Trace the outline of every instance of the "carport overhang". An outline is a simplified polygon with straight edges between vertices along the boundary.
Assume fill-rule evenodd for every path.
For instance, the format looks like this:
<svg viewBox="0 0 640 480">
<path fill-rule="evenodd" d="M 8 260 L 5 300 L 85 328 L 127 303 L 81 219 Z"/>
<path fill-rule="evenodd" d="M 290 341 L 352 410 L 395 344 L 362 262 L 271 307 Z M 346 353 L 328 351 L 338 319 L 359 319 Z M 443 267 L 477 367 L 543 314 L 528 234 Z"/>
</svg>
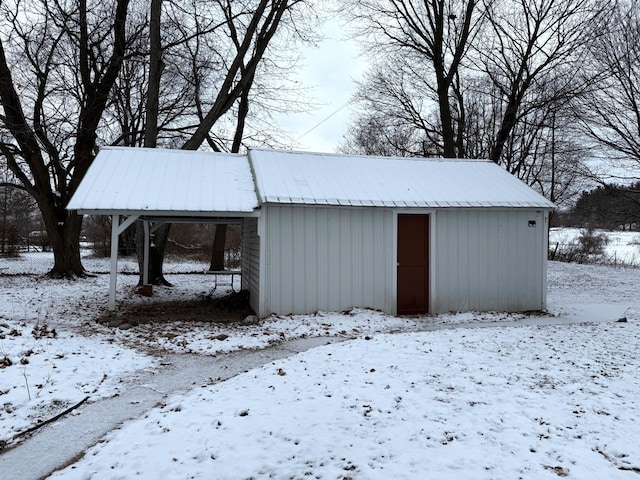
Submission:
<svg viewBox="0 0 640 480">
<path fill-rule="evenodd" d="M 120 147 L 104 147 L 98 153 L 68 204 L 66 209 L 85 215 L 108 215 L 112 219 L 110 284 L 108 305 L 110 310 L 115 310 L 118 250 L 119 235 L 136 221 L 141 221 L 144 228 L 144 256 L 142 272 L 142 282 L 148 284 L 149 250 L 151 233 L 162 225 L 168 223 L 216 223 L 220 224 L 241 223 L 242 218 L 260 216 L 260 206 L 252 173 L 247 156 L 232 153 Z"/>
<path fill-rule="evenodd" d="M 232 224 L 241 224 L 243 217 L 260 217 L 260 210 L 255 210 L 251 212 L 187 212 L 139 210 L 135 211 L 125 210 L 90 210 L 82 209 L 75 212 L 81 215 L 102 215 L 109 216 L 112 222 L 111 235 L 110 275 L 108 309 L 112 311 L 116 311 L 117 268 L 119 244 L 119 237 L 123 232 L 137 221 L 142 221 L 144 233 L 142 283 L 148 285 L 149 255 L 151 234 L 163 225 L 169 223 Z"/>
</svg>

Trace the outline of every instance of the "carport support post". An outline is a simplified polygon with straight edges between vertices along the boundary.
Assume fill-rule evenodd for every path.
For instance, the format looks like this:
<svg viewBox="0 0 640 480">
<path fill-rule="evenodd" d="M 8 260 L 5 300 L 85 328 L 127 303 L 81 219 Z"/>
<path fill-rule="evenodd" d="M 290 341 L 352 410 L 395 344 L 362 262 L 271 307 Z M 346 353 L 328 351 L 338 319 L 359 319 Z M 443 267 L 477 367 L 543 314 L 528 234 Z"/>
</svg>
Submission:
<svg viewBox="0 0 640 480">
<path fill-rule="evenodd" d="M 115 213 L 112 217 L 111 253 L 110 285 L 109 294 L 108 309 L 111 311 L 115 311 L 116 284 L 117 276 L 117 262 L 119 242 L 119 226 L 120 216 Z"/>
<path fill-rule="evenodd" d="M 116 288 L 117 272 L 118 247 L 119 245 L 119 235 L 127 229 L 135 221 L 140 217 L 136 215 L 129 216 L 121 225 L 120 222 L 120 215 L 114 214 L 112 217 L 111 253 L 111 259 L 110 282 L 108 308 L 111 312 L 115 311 Z"/>
</svg>

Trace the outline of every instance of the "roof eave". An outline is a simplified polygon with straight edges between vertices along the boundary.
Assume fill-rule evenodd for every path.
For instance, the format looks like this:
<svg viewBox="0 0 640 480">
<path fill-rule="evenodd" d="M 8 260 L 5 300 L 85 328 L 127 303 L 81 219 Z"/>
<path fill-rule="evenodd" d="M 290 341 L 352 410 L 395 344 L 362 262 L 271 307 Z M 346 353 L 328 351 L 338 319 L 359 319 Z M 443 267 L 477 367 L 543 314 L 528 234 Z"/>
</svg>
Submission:
<svg viewBox="0 0 640 480">
<path fill-rule="evenodd" d="M 261 214 L 260 209 L 255 209 L 251 211 L 184 211 L 162 210 L 129 210 L 107 209 L 81 209 L 75 210 L 78 214 L 87 215 L 116 215 L 131 216 L 154 217 L 169 217 L 173 218 L 188 217 L 204 218 L 219 217 L 259 217 Z"/>
</svg>

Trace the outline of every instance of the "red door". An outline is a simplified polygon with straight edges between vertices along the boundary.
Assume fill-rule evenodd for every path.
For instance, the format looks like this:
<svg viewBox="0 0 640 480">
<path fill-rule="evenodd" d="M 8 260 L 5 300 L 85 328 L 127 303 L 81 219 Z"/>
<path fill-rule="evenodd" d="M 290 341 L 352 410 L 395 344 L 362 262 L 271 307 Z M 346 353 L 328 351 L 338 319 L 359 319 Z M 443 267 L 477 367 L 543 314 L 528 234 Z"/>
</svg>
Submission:
<svg viewBox="0 0 640 480">
<path fill-rule="evenodd" d="M 397 310 L 399 315 L 407 315 L 428 313 L 429 283 L 429 216 L 418 214 L 399 214 L 398 219 L 397 286 Z"/>
</svg>

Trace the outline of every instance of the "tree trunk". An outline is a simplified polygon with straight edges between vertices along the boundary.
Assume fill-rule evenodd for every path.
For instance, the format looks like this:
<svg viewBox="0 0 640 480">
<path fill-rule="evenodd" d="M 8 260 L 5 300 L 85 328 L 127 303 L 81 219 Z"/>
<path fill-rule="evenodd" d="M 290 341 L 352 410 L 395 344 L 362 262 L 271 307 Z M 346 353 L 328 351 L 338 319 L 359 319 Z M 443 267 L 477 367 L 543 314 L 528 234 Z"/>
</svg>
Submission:
<svg viewBox="0 0 640 480">
<path fill-rule="evenodd" d="M 161 26 L 162 4 L 163 0 L 152 0 L 150 8 L 150 36 L 149 40 L 150 54 L 149 75 L 148 82 L 146 106 L 145 127 L 144 146 L 150 148 L 155 148 L 157 144 L 158 126 L 159 98 L 160 85 L 162 73 L 162 47 Z"/>
<path fill-rule="evenodd" d="M 226 242 L 227 224 L 218 224 L 215 228 L 214 240 L 209 270 L 216 271 L 224 270 L 225 266 L 224 258 Z"/>
<path fill-rule="evenodd" d="M 156 231 L 158 235 L 155 240 L 155 248 L 150 249 L 149 266 L 149 282 L 154 285 L 173 286 L 169 281 L 165 279 L 163 271 L 163 264 L 168 235 L 171 225 L 172 224 L 166 224 Z M 160 233 L 164 230 L 168 233 L 161 235 Z"/>
<path fill-rule="evenodd" d="M 165 279 L 163 271 L 163 263 L 166 245 L 171 224 L 167 223 L 156 230 L 152 235 L 152 241 L 149 250 L 149 262 L 148 283 L 154 285 L 173 286 L 170 282 Z M 144 230 L 142 221 L 138 221 L 136 229 L 136 245 L 139 268 L 140 275 L 138 285 L 142 285 L 143 281 L 144 261 Z"/>
<path fill-rule="evenodd" d="M 225 255 L 227 227 L 226 224 L 217 224 L 216 226 L 210 264 L 210 270 L 215 271 L 224 270 L 225 264 Z M 240 151 L 246 119 L 249 112 L 249 87 L 241 94 L 239 105 L 236 129 L 232 146 L 231 152 L 236 153 Z M 252 85 L 254 80 L 254 76 L 252 73 L 249 84 Z"/>
<path fill-rule="evenodd" d="M 79 240 L 82 227 L 82 216 L 64 210 L 40 206 L 48 237 L 49 242 L 54 254 L 54 265 L 47 275 L 53 278 L 67 278 L 82 277 L 86 276 L 86 272 L 83 267 L 81 261 Z"/>
<path fill-rule="evenodd" d="M 449 102 L 449 84 L 443 79 L 438 79 L 438 92 L 439 108 L 442 132 L 443 140 L 443 156 L 446 158 L 456 158 L 456 145 L 454 129 L 452 123 L 452 119 L 451 110 Z"/>
<path fill-rule="evenodd" d="M 150 58 L 147 99 L 146 104 L 145 131 L 144 146 L 148 148 L 155 148 L 157 145 L 159 94 L 163 66 L 162 64 L 161 25 L 162 5 L 163 0 L 151 0 L 150 35 Z M 148 280 L 149 284 L 171 286 L 171 283 L 166 280 L 163 273 L 163 265 L 165 249 L 171 224 L 165 224 L 154 232 L 153 239 L 149 249 L 149 272 Z M 144 239 L 143 222 L 137 222 L 136 233 L 136 245 L 140 276 L 138 284 L 143 285 L 143 261 Z"/>
<path fill-rule="evenodd" d="M 0 254 L 5 254 L 6 238 L 7 225 L 8 213 L 8 192 L 9 188 L 6 186 L 4 186 L 3 195 L 2 214 L 2 218 L 0 234 Z"/>
<path fill-rule="evenodd" d="M 501 124 L 501 125 L 496 137 L 495 143 L 490 152 L 490 160 L 496 163 L 499 163 L 506 143 L 509 138 L 514 127 L 517 121 L 517 111 L 520 102 L 517 99 L 515 95 L 514 95 L 509 98 Z"/>
</svg>

